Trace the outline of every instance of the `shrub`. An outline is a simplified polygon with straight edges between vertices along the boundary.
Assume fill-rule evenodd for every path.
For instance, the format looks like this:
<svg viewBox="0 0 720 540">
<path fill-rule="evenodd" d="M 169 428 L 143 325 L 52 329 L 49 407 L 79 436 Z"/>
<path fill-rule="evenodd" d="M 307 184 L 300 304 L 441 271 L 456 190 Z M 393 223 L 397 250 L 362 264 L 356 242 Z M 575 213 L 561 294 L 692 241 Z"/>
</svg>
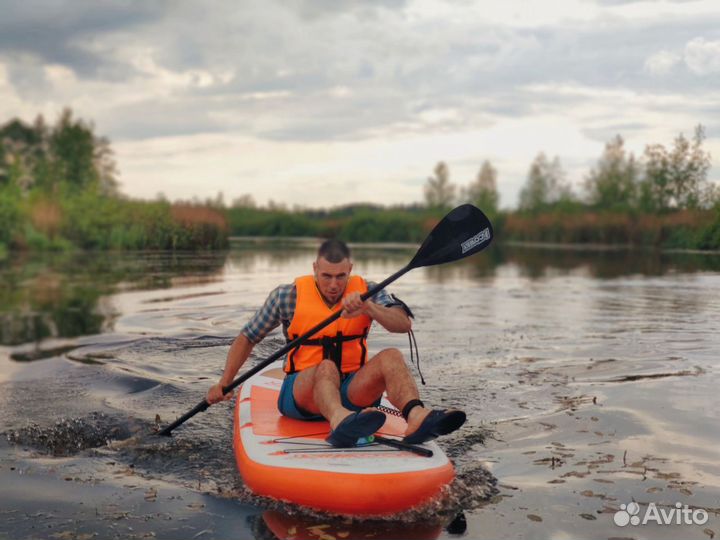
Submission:
<svg viewBox="0 0 720 540">
<path fill-rule="evenodd" d="M 215 249 L 227 248 L 228 242 L 227 234 L 228 226 L 225 216 L 220 212 L 212 208 L 192 205 L 173 205 L 170 214 L 174 224 L 172 242 L 172 249 L 192 249 L 196 248 Z"/>
<path fill-rule="evenodd" d="M 0 192 L 0 243 L 8 246 L 14 243 L 16 239 L 16 235 L 22 226 L 22 220 L 23 216 L 21 211 L 19 195 L 12 190 L 3 188 Z"/>
<path fill-rule="evenodd" d="M 63 234 L 77 246 L 88 249 L 216 249 L 227 247 L 227 225 L 224 217 L 219 211 L 202 206 L 182 205 L 171 206 L 167 203 L 134 201 L 102 196 L 86 192 L 74 197 L 69 197 L 64 200 Z"/>
</svg>

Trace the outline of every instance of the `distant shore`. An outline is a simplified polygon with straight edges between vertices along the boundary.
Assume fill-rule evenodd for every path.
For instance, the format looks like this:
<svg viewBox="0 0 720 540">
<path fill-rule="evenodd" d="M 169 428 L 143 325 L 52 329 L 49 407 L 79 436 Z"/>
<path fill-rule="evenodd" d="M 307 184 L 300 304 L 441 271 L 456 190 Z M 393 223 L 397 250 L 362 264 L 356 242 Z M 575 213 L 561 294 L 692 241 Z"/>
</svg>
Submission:
<svg viewBox="0 0 720 540">
<path fill-rule="evenodd" d="M 567 210 L 558 209 L 535 213 L 505 211 L 489 215 L 494 227 L 496 240 L 504 242 L 524 242 L 556 245 L 601 246 L 643 246 L 666 249 L 720 250 L 720 206 L 712 209 L 682 210 L 653 214 L 633 212 L 609 212 L 576 206 Z M 324 211 L 251 208 L 231 208 L 226 211 L 231 237 L 338 237 L 348 242 L 416 244 L 422 241 L 447 210 L 418 207 L 398 207 L 390 208 L 366 205 L 355 205 Z"/>
</svg>

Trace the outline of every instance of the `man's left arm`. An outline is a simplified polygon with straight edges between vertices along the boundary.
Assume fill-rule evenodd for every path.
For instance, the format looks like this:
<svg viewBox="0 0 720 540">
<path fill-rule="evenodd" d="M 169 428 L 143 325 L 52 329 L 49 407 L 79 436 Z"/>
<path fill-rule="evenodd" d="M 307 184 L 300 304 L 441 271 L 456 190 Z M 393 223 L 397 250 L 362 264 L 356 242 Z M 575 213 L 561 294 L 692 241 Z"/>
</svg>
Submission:
<svg viewBox="0 0 720 540">
<path fill-rule="evenodd" d="M 406 333 L 410 331 L 412 327 L 412 322 L 410 318 L 402 307 L 396 306 L 387 307 L 368 300 L 365 304 L 365 313 L 372 319 L 376 321 L 388 331 L 394 333 Z"/>
<path fill-rule="evenodd" d="M 406 333 L 410 331 L 412 327 L 412 322 L 406 309 L 396 303 L 387 306 L 374 302 L 370 299 L 364 302 L 361 299 L 359 293 L 352 293 L 343 299 L 343 318 L 352 318 L 364 314 L 376 321 L 388 331 L 394 333 Z"/>
</svg>

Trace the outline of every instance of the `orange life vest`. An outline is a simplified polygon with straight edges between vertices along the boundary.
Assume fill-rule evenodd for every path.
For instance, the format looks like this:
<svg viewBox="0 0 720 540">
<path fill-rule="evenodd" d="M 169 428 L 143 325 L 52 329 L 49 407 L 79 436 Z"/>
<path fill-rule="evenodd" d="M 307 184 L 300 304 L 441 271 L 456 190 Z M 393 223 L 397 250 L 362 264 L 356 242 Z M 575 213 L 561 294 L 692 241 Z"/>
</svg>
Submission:
<svg viewBox="0 0 720 540">
<path fill-rule="evenodd" d="M 324 359 L 329 359 L 334 361 L 342 373 L 352 373 L 360 369 L 367 360 L 367 349 L 366 340 L 372 321 L 366 314 L 351 319 L 339 318 L 288 354 L 284 369 L 288 374 L 317 365 Z M 296 278 L 295 283 L 297 297 L 294 315 L 287 331 L 288 339 L 292 340 L 305 333 L 337 311 L 342 309 L 342 301 L 332 308 L 327 306 L 317 287 L 313 274 Z M 358 276 L 350 276 L 342 298 L 354 292 L 362 294 L 369 290 L 364 279 Z"/>
</svg>

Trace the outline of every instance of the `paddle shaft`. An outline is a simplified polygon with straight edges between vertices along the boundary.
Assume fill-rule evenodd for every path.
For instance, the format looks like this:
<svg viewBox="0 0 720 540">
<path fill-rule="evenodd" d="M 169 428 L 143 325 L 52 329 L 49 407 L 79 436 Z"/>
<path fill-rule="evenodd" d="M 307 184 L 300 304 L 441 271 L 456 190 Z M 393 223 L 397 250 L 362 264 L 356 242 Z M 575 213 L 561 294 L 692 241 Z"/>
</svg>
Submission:
<svg viewBox="0 0 720 540">
<path fill-rule="evenodd" d="M 374 435 L 373 437 L 373 441 L 388 446 L 402 450 L 405 450 L 419 455 L 425 457 L 433 457 L 433 451 L 424 447 L 403 442 L 404 441 L 387 438 L 382 436 Z"/>
<path fill-rule="evenodd" d="M 223 394 L 227 394 L 241 384 L 276 360 L 282 357 L 324 328 L 339 318 L 342 313 L 342 309 L 338 311 L 300 336 L 289 342 L 283 347 L 270 356 L 263 360 L 252 368 L 238 377 L 228 385 L 222 388 Z M 173 430 L 197 414 L 208 409 L 210 405 L 206 400 L 203 400 L 192 409 L 165 428 L 159 432 L 159 435 L 170 436 Z M 409 264 L 380 283 L 377 284 L 361 295 L 361 299 L 365 301 L 379 292 L 387 286 L 415 267 Z"/>
</svg>

